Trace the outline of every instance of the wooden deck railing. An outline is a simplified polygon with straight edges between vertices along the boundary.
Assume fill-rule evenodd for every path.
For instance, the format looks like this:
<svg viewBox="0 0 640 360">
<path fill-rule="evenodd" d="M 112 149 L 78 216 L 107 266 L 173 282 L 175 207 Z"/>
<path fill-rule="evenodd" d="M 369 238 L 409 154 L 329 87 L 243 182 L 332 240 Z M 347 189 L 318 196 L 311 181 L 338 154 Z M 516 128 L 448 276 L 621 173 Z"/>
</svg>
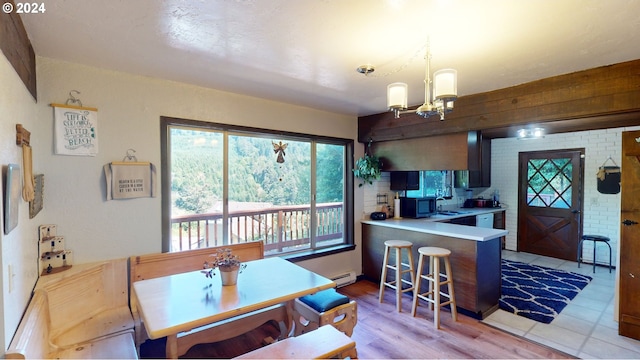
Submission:
<svg viewBox="0 0 640 360">
<path fill-rule="evenodd" d="M 309 205 L 296 205 L 275 207 L 259 210 L 234 211 L 229 213 L 229 227 L 230 235 L 226 241 L 222 233 L 223 223 L 222 213 L 213 213 L 178 216 L 172 218 L 172 251 L 178 251 L 260 240 L 265 242 L 265 254 L 271 254 L 287 252 L 310 248 L 311 233 L 311 214 Z M 323 203 L 316 206 L 317 227 L 316 234 L 316 247 L 341 243 L 343 238 L 343 203 Z"/>
</svg>

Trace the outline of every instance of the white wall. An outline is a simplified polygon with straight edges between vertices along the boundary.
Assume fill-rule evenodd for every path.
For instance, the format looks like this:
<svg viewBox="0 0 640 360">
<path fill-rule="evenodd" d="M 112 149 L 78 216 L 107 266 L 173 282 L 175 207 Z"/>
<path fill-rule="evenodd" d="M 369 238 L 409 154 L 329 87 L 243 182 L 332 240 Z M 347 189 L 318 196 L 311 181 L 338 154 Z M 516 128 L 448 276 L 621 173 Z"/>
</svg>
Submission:
<svg viewBox="0 0 640 360">
<path fill-rule="evenodd" d="M 621 165 L 621 132 L 639 129 L 640 127 L 632 127 L 549 135 L 537 140 L 518 140 L 514 138 L 496 139 L 492 140 L 492 159 L 491 188 L 484 192 L 486 198 L 496 188 L 500 190 L 500 201 L 506 208 L 506 226 L 509 231 L 506 240 L 506 248 L 512 250 L 517 250 L 517 226 L 518 152 L 558 149 L 585 148 L 584 195 L 583 233 L 608 236 L 611 240 L 614 266 L 617 263 L 620 231 L 620 194 L 602 194 L 597 191 L 597 185 L 596 174 L 599 168 L 610 156 L 616 164 Z M 602 246 L 597 249 L 596 259 L 598 263 L 608 264 L 608 250 Z M 593 257 L 593 242 L 584 242 L 584 260 L 591 261 Z"/>
<path fill-rule="evenodd" d="M 34 266 L 37 262 L 37 236 L 35 230 L 36 219 L 29 220 L 29 204 L 21 199 L 19 203 L 19 211 L 18 224 L 8 235 L 4 235 L 4 209 L 0 205 L 0 244 L 0 268 L 2 287 L 4 296 L 0 300 L 0 305 L 4 311 L 0 320 L 0 349 L 6 349 L 23 312 L 24 304 L 28 301 L 37 277 L 37 271 Z M 31 140 L 36 150 L 41 137 L 38 130 L 40 123 L 37 118 L 35 101 L 26 88 L 6 58 L 0 52 L 0 164 L 3 174 L 0 178 L 0 187 L 4 190 L 4 174 L 9 163 L 19 164 L 22 170 L 22 148 L 16 145 L 16 124 L 21 123 L 27 130 L 32 131 Z M 8 271 L 11 266 L 11 275 Z"/>
<path fill-rule="evenodd" d="M 37 217 L 29 221 L 26 203 L 22 203 L 20 228 L 3 238 L 3 260 L 5 338 L 10 339 L 16 328 L 19 315 L 26 304 L 25 295 L 34 286 L 37 254 L 37 229 L 40 224 L 58 224 L 58 234 L 65 237 L 66 247 L 72 251 L 76 264 L 161 251 L 161 197 L 113 201 L 106 201 L 103 165 L 112 161 L 120 161 L 130 147 L 135 149 L 138 160 L 152 162 L 160 169 L 160 116 L 167 116 L 353 139 L 357 139 L 357 118 L 343 115 L 173 82 L 90 67 L 41 57 L 37 57 L 38 104 L 35 106 L 3 56 L 0 71 L 2 78 L 2 131 L 0 136 L 3 164 L 17 161 L 19 154 L 15 142 L 15 124 L 19 118 L 32 133 L 34 174 L 45 174 L 44 207 Z M 62 156 L 53 154 L 53 111 L 49 103 L 65 103 L 71 90 L 77 90 L 83 105 L 98 108 L 98 127 L 99 153 L 94 157 Z M 303 266 L 327 276 L 344 271 L 354 270 L 361 274 L 361 256 L 357 250 L 303 262 Z M 6 287 L 6 261 L 13 261 L 18 273 L 28 274 L 25 290 L 8 294 Z M 362 191 L 356 189 L 355 214 L 362 212 Z M 363 147 L 356 143 L 356 158 L 363 154 Z M 360 229 L 356 227 L 356 246 L 360 246 Z M 11 82 L 5 87 L 5 77 Z M 5 148 L 11 153 L 5 157 Z M 5 106 L 11 110 L 6 115 Z"/>
</svg>

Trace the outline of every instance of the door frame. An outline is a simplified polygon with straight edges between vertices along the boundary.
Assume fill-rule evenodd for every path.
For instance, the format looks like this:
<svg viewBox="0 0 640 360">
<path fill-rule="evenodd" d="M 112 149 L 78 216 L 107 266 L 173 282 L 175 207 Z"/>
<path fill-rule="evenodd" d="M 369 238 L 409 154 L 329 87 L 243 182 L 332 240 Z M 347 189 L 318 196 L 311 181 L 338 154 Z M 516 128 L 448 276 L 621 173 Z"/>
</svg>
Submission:
<svg viewBox="0 0 640 360">
<path fill-rule="evenodd" d="M 521 198 L 525 195 L 522 189 L 527 187 L 523 183 L 520 174 L 523 165 L 522 162 L 523 154 L 579 152 L 579 162 L 577 192 L 577 199 L 572 199 L 572 210 L 577 213 L 578 218 L 576 228 L 575 244 L 577 250 L 577 245 L 583 233 L 584 221 L 584 181 L 585 159 L 585 148 L 571 148 L 567 149 L 552 149 L 546 150 L 524 151 L 518 153 L 518 192 L 517 199 L 518 213 L 517 240 L 516 247 L 517 251 L 521 251 L 524 236 L 523 232 L 525 227 L 521 224 L 524 208 L 528 203 Z M 577 251 L 573 254 L 577 257 Z M 575 187 L 576 183 L 571 185 Z M 576 260 L 575 259 L 566 259 L 568 260 Z M 544 254 L 542 255 L 549 256 Z"/>
</svg>

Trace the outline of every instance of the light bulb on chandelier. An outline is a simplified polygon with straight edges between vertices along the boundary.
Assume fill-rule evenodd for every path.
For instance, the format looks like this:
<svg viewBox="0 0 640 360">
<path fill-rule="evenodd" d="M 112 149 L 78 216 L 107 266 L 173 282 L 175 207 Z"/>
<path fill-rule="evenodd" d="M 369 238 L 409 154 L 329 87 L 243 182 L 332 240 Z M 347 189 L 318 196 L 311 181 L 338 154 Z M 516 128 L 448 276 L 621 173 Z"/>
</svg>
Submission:
<svg viewBox="0 0 640 360">
<path fill-rule="evenodd" d="M 430 66 L 431 56 L 429 43 L 427 42 L 425 58 L 425 90 L 424 103 L 415 110 L 407 110 L 408 106 L 408 84 L 400 82 L 391 83 L 387 87 L 387 106 L 389 110 L 393 112 L 395 118 L 399 118 L 401 114 L 415 113 L 425 118 L 436 115 L 440 115 L 440 120 L 444 120 L 445 114 L 453 110 L 454 102 L 457 98 L 457 71 L 453 69 L 443 69 L 435 72 L 432 81 L 430 74 Z M 374 67 L 368 63 L 357 68 L 358 72 L 368 75 L 374 71 Z"/>
</svg>

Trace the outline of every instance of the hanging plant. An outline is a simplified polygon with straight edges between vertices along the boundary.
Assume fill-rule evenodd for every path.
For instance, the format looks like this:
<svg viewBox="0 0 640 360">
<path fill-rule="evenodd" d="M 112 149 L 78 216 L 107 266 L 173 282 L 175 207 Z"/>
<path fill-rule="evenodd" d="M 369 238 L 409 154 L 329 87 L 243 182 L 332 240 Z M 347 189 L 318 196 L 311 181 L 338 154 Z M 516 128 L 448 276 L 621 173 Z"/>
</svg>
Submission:
<svg viewBox="0 0 640 360">
<path fill-rule="evenodd" d="M 373 184 L 373 180 L 378 180 L 381 175 L 381 167 L 382 165 L 378 157 L 371 155 L 370 147 L 372 141 L 370 140 L 367 146 L 367 149 L 363 157 L 359 158 L 356 162 L 353 170 L 354 176 L 361 179 L 363 181 L 359 185 L 360 188 L 366 183 Z"/>
</svg>

